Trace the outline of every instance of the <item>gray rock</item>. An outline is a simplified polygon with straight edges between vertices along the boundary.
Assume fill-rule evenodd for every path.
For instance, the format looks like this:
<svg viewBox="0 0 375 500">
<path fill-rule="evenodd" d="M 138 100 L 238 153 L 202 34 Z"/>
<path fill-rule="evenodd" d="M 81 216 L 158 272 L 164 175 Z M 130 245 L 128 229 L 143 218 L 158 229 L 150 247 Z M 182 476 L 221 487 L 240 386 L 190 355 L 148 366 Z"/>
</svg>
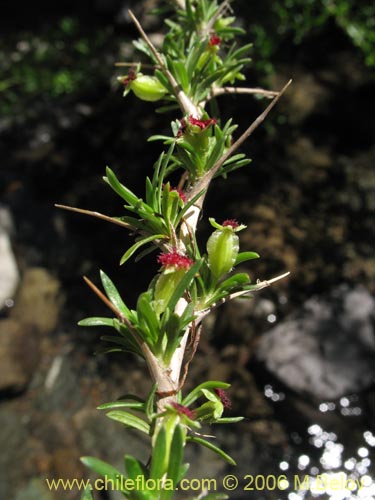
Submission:
<svg viewBox="0 0 375 500">
<path fill-rule="evenodd" d="M 59 281 L 45 268 L 34 267 L 26 270 L 24 274 L 21 282 L 19 291 L 16 297 L 15 304 L 9 316 L 25 325 L 30 325 L 40 334 L 48 334 L 56 328 L 63 299 L 61 292 L 61 286 Z"/>
<path fill-rule="evenodd" d="M 31 379 L 39 359 L 39 349 L 38 340 L 33 329 L 25 326 L 11 319 L 5 319 L 0 321 L 0 391 L 19 392 L 26 388 Z"/>
<path fill-rule="evenodd" d="M 341 285 L 325 298 L 313 297 L 306 302 L 301 310 L 262 336 L 256 351 L 257 358 L 265 363 L 268 370 L 293 390 L 311 395 L 320 400 L 336 399 L 344 395 L 364 390 L 374 382 L 375 378 L 375 300 L 365 288 L 360 286 L 351 289 L 346 285 Z"/>
<path fill-rule="evenodd" d="M 12 222 L 9 210 L 3 207 L 0 207 L 0 311 L 7 303 L 7 301 L 12 300 L 18 286 L 19 280 L 19 272 L 15 257 L 12 250 L 10 238 L 10 233 L 12 229 Z"/>
<path fill-rule="evenodd" d="M 47 486 L 45 482 L 40 478 L 32 478 L 27 485 L 19 490 L 14 500 L 58 500 L 63 498 L 63 496 L 56 497 L 53 493 L 49 491 Z M 77 496 L 78 499 L 78 493 Z"/>
</svg>

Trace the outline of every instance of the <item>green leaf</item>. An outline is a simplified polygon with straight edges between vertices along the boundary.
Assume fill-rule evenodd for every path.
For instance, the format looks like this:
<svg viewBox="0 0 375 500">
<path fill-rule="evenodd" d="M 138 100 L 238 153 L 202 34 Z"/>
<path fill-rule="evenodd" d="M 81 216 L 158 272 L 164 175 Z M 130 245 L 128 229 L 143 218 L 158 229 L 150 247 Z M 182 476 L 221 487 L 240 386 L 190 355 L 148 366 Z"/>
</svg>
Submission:
<svg viewBox="0 0 375 500">
<path fill-rule="evenodd" d="M 114 325 L 113 318 L 99 317 L 88 317 L 90 318 L 85 318 L 79 321 L 78 324 L 80 326 L 92 327 L 93 326 L 106 326 L 113 327 Z"/>
<path fill-rule="evenodd" d="M 235 265 L 237 265 L 241 263 L 246 261 L 260 258 L 260 256 L 258 253 L 254 252 L 242 252 L 240 253 L 239 253 L 236 259 Z"/>
<path fill-rule="evenodd" d="M 151 136 L 146 140 L 149 142 L 151 142 L 159 140 L 163 140 L 164 142 L 164 144 L 170 144 L 175 141 L 175 138 L 168 136 L 158 134 L 156 135 Z"/>
<path fill-rule="evenodd" d="M 139 476 L 145 476 L 146 480 L 147 479 L 148 473 L 147 468 L 138 460 L 134 457 L 130 455 L 125 455 L 124 458 L 124 462 L 126 471 L 128 475 L 128 477 L 134 480 Z"/>
<path fill-rule="evenodd" d="M 122 299 L 116 287 L 109 277 L 103 272 L 105 271 L 100 270 L 100 274 L 101 280 L 107 296 L 115 307 L 129 319 L 130 319 L 131 315 L 131 311 L 129 309 L 125 304 Z"/>
<path fill-rule="evenodd" d="M 81 497 L 81 500 L 94 500 L 93 493 L 92 495 L 92 490 L 89 488 L 87 488 L 83 493 Z"/>
<path fill-rule="evenodd" d="M 97 409 L 102 410 L 108 410 L 122 408 L 130 408 L 136 410 L 143 411 L 145 406 L 144 402 L 142 401 L 115 401 L 113 402 L 105 403 L 97 407 Z"/>
<path fill-rule="evenodd" d="M 154 447 L 153 447 L 151 467 L 150 470 L 150 478 L 154 479 L 158 479 L 162 477 L 164 473 L 165 469 L 166 456 L 167 452 L 167 446 L 166 431 L 163 425 L 159 430 L 156 438 Z"/>
<path fill-rule="evenodd" d="M 168 467 L 167 477 L 173 480 L 175 485 L 180 480 L 179 475 L 182 463 L 184 451 L 185 439 L 185 434 L 181 426 L 182 425 L 177 425 L 175 429 L 171 445 L 170 454 L 170 458 L 169 462 Z"/>
<path fill-rule="evenodd" d="M 132 456 L 128 455 L 125 455 L 124 460 L 125 468 L 127 472 L 129 479 L 132 479 L 137 485 L 137 483 L 143 476 L 147 481 L 148 477 L 148 472 L 146 467 L 138 460 Z M 131 497 L 135 500 L 146 500 L 152 498 L 152 494 L 148 491 L 138 489 L 133 491 Z"/>
<path fill-rule="evenodd" d="M 125 476 L 117 469 L 111 465 L 97 458 L 90 456 L 85 456 L 80 459 L 83 464 L 99 475 L 106 477 L 115 481 L 120 478 Z"/>
<path fill-rule="evenodd" d="M 147 398 L 144 406 L 146 415 L 149 420 L 153 417 L 154 411 L 154 407 L 155 395 L 157 388 L 157 383 L 153 384 L 152 388 Z"/>
<path fill-rule="evenodd" d="M 232 465 L 236 465 L 236 462 L 231 457 L 218 447 L 210 442 L 198 437 L 189 436 L 188 438 L 187 438 L 189 442 L 194 442 L 200 444 L 205 447 L 209 449 L 218 455 L 230 464 Z"/>
<path fill-rule="evenodd" d="M 180 341 L 180 338 L 184 330 L 181 327 L 181 320 L 179 316 L 175 313 L 172 310 L 165 325 L 165 332 L 167 336 L 168 343 L 165 349 L 163 358 L 166 365 L 168 364 L 175 351 L 177 346 Z M 166 310 L 169 311 L 169 309 Z"/>
<path fill-rule="evenodd" d="M 182 218 L 195 203 L 203 194 L 205 190 L 206 189 L 203 189 L 187 203 L 184 206 L 180 211 L 176 219 L 175 224 L 178 225 Z"/>
<path fill-rule="evenodd" d="M 189 88 L 189 80 L 188 75 L 186 69 L 186 62 L 184 61 L 179 61 L 175 60 L 174 62 L 173 60 L 173 66 L 174 72 L 176 79 L 180 84 L 182 88 L 185 92 L 187 92 Z"/>
<path fill-rule="evenodd" d="M 251 283 L 249 277 L 247 273 L 238 273 L 232 276 L 231 276 L 219 284 L 218 289 L 219 291 L 226 290 L 230 290 L 236 287 Z"/>
<path fill-rule="evenodd" d="M 146 203 L 150 206 L 151 206 L 156 212 L 157 208 L 155 205 L 155 190 L 149 177 L 146 177 Z"/>
<path fill-rule="evenodd" d="M 142 320 L 146 323 L 150 333 L 151 337 L 152 344 L 154 344 L 160 336 L 160 325 L 158 317 L 152 306 L 152 299 L 151 294 L 149 291 L 141 294 L 138 299 L 137 306 L 137 310 L 138 316 L 139 326 L 142 327 Z"/>
<path fill-rule="evenodd" d="M 106 176 L 104 179 L 112 188 L 116 193 L 132 206 L 135 206 L 140 200 L 135 194 L 119 182 L 116 176 L 112 170 L 108 166 L 106 169 Z"/>
<path fill-rule="evenodd" d="M 150 431 L 150 427 L 149 424 L 140 418 L 130 413 L 123 411 L 112 411 L 105 415 L 109 418 L 119 422 L 125 425 L 125 426 L 134 428 L 149 435 Z"/>
<path fill-rule="evenodd" d="M 210 390 L 203 388 L 202 387 L 201 391 L 204 396 L 210 401 L 214 402 L 215 403 L 218 401 L 220 401 L 220 397 L 215 393 Z"/>
<path fill-rule="evenodd" d="M 215 424 L 223 424 L 236 423 L 241 421 L 245 418 L 240 416 L 238 417 L 224 417 L 220 418 L 215 421 Z"/>
<path fill-rule="evenodd" d="M 195 275 L 199 270 L 202 264 L 203 260 L 199 260 L 189 268 L 189 269 L 185 274 L 177 286 L 167 306 L 169 309 L 174 310 L 177 303 L 180 298 L 181 298 L 185 291 L 189 286 Z"/>
<path fill-rule="evenodd" d="M 124 264 L 140 247 L 146 244 L 156 240 L 159 239 L 165 239 L 168 237 L 164 234 L 157 234 L 147 237 L 143 238 L 130 247 L 125 253 L 122 257 L 120 261 L 120 265 Z"/>
<path fill-rule="evenodd" d="M 230 386 L 230 384 L 224 382 L 216 381 L 206 381 L 195 388 L 182 400 L 181 404 L 184 406 L 189 406 L 200 397 L 202 393 L 202 389 L 228 389 Z"/>
</svg>

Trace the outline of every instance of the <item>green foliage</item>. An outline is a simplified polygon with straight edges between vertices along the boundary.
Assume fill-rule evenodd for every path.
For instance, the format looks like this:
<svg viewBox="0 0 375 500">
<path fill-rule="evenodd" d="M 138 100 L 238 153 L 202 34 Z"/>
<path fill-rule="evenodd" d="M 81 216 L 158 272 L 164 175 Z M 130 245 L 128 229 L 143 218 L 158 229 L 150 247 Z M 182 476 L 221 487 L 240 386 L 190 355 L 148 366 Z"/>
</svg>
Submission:
<svg viewBox="0 0 375 500">
<path fill-rule="evenodd" d="M 96 85 L 101 81 L 107 82 L 109 68 L 102 64 L 98 64 L 98 58 L 108 47 L 110 41 L 115 35 L 112 28 L 102 28 L 93 32 L 88 31 L 81 26 L 77 18 L 73 17 L 65 17 L 57 23 L 41 29 L 36 33 L 25 30 L 11 34 L 0 40 L 0 91 L 1 95 L 0 106 L 1 113 L 6 115 L 18 112 L 25 114 L 29 112 L 30 103 L 39 100 L 56 102 L 63 97 L 76 93 L 84 94 L 92 89 L 94 80 Z"/>
<path fill-rule="evenodd" d="M 257 56 L 256 66 L 262 73 L 270 73 L 273 69 L 273 61 L 278 52 L 278 48 L 286 37 L 292 38 L 295 44 L 301 44 L 309 35 L 318 34 L 326 27 L 329 22 L 333 22 L 345 33 L 348 38 L 362 53 L 365 63 L 370 67 L 375 67 L 375 4 L 371 2 L 359 2 L 355 0 L 281 0 L 276 2 L 265 0 L 260 8 L 254 9 L 252 18 L 249 28 L 250 34 L 254 41 L 255 52 Z"/>
</svg>

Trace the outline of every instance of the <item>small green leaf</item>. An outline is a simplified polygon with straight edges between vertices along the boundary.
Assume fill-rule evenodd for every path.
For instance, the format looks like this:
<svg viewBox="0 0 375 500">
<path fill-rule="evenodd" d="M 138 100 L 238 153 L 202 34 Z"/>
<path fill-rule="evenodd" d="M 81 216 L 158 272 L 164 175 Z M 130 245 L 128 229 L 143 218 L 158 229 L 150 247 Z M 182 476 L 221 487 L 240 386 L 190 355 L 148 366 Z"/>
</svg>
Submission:
<svg viewBox="0 0 375 500">
<path fill-rule="evenodd" d="M 203 194 L 205 190 L 202 190 L 187 203 L 184 206 L 180 211 L 177 216 L 175 224 L 177 226 L 182 218 L 195 203 Z"/>
<path fill-rule="evenodd" d="M 236 287 L 251 283 L 249 277 L 247 273 L 237 273 L 220 283 L 218 287 L 218 291 L 230 290 Z"/>
<path fill-rule="evenodd" d="M 162 477 L 165 471 L 165 466 L 167 450 L 167 446 L 166 431 L 163 425 L 159 430 L 156 438 L 154 447 L 153 447 L 151 467 L 150 470 L 150 478 L 154 479 L 158 479 Z"/>
<path fill-rule="evenodd" d="M 81 500 L 94 500 L 93 493 L 92 495 L 92 490 L 89 488 L 87 488 L 83 493 L 81 497 Z"/>
<path fill-rule="evenodd" d="M 150 429 L 149 424 L 140 418 L 130 413 L 123 411 L 112 411 L 105 415 L 109 418 L 119 422 L 126 426 L 134 428 L 149 435 Z"/>
<path fill-rule="evenodd" d="M 129 479 L 133 480 L 136 484 L 143 476 L 147 481 L 148 477 L 148 472 L 146 467 L 139 461 L 135 458 L 129 455 L 125 455 L 124 460 L 125 466 Z M 150 500 L 153 496 L 152 492 L 139 489 L 136 490 L 132 490 L 131 498 L 135 500 Z"/>
<path fill-rule="evenodd" d="M 218 401 L 220 401 L 220 397 L 215 393 L 211 390 L 210 390 L 203 388 L 202 387 L 201 391 L 204 396 L 210 401 L 214 402 L 215 403 Z"/>
<path fill-rule="evenodd" d="M 136 410 L 143 411 L 144 409 L 144 402 L 138 401 L 117 401 L 113 402 L 105 403 L 97 407 L 97 409 L 102 410 L 107 410 L 123 408 L 130 408 Z"/>
<path fill-rule="evenodd" d="M 175 60 L 174 62 L 173 60 L 173 65 L 174 73 L 178 82 L 179 82 L 182 88 L 185 92 L 187 92 L 189 88 L 189 80 L 186 69 L 185 62 L 177 60 Z"/>
<path fill-rule="evenodd" d="M 140 326 L 142 326 L 142 320 L 147 324 L 151 337 L 152 343 L 154 344 L 160 336 L 160 325 L 158 317 L 155 311 L 152 306 L 152 301 L 151 294 L 149 291 L 141 294 L 138 299 L 137 306 L 138 319 L 140 323 Z"/>
<path fill-rule="evenodd" d="M 215 445 L 201 438 L 193 436 L 190 436 L 187 438 L 189 442 L 194 442 L 200 444 L 205 447 L 209 449 L 218 455 L 230 464 L 232 465 L 236 465 L 236 463 L 231 457 L 218 447 Z"/>
<path fill-rule="evenodd" d="M 149 177 L 146 177 L 146 203 L 150 206 L 155 210 L 157 210 L 157 208 L 155 205 L 155 190 Z"/>
<path fill-rule="evenodd" d="M 236 423 L 241 421 L 245 418 L 240 416 L 238 417 L 226 417 L 220 418 L 215 421 L 215 424 L 225 424 Z"/>
<path fill-rule="evenodd" d="M 164 141 L 164 144 L 170 144 L 175 141 L 175 138 L 168 136 L 157 134 L 155 135 L 153 135 L 147 139 L 148 142 L 152 142 L 155 141 L 160 140 Z"/>
<path fill-rule="evenodd" d="M 114 323 L 112 318 L 98 317 L 88 317 L 90 318 L 85 318 L 79 321 L 78 324 L 80 326 L 92 327 L 93 326 L 106 326 L 113 327 Z"/>
<path fill-rule="evenodd" d="M 237 265 L 241 263 L 246 261 L 260 258 L 260 256 L 258 253 L 254 252 L 242 252 L 240 253 L 239 253 L 235 262 L 235 265 Z"/>
<path fill-rule="evenodd" d="M 116 287 L 109 277 L 108 277 L 104 271 L 100 270 L 100 274 L 101 280 L 107 296 L 115 307 L 129 319 L 131 315 L 130 311 L 123 301 Z"/>
<path fill-rule="evenodd" d="M 170 456 L 168 467 L 167 477 L 173 480 L 175 485 L 180 480 L 179 475 L 183 457 L 184 452 L 185 440 L 185 434 L 181 426 L 182 425 L 177 425 L 175 429 L 171 445 Z"/>
<path fill-rule="evenodd" d="M 195 275 L 199 270 L 202 264 L 203 260 L 199 260 L 194 264 L 193 264 L 185 274 L 177 286 L 169 302 L 167 307 L 174 311 L 177 301 L 181 298 L 185 291 L 189 286 Z"/>
<path fill-rule="evenodd" d="M 153 384 L 152 388 L 147 398 L 144 407 L 145 405 L 145 412 L 148 419 L 151 420 L 152 417 L 154 413 L 154 407 L 155 395 L 157 388 L 157 383 Z"/>
<path fill-rule="evenodd" d="M 117 469 L 111 465 L 97 458 L 89 456 L 81 457 L 81 462 L 86 466 L 99 475 L 114 480 L 124 477 L 122 473 Z"/>
<path fill-rule="evenodd" d="M 168 320 L 165 325 L 165 334 L 166 332 L 168 342 L 165 350 L 163 358 L 165 363 L 168 364 L 180 340 L 181 335 L 183 334 L 183 330 L 181 327 L 181 319 L 175 312 L 171 312 Z M 169 309 L 166 310 L 169 311 Z"/>
<path fill-rule="evenodd" d="M 159 239 L 165 239 L 168 237 L 164 234 L 157 234 L 144 238 L 143 238 L 130 247 L 125 253 L 122 257 L 120 261 L 120 265 L 124 264 L 140 247 L 146 244 L 156 240 Z"/>
<path fill-rule="evenodd" d="M 195 388 L 182 400 L 181 404 L 185 406 L 189 406 L 200 397 L 202 393 L 202 389 L 228 389 L 230 386 L 230 384 L 224 382 L 216 381 L 206 381 Z"/>
<path fill-rule="evenodd" d="M 120 183 L 113 171 L 108 167 L 106 169 L 106 176 L 104 179 L 112 188 L 116 193 L 132 206 L 135 206 L 140 200 L 133 192 Z"/>
<path fill-rule="evenodd" d="M 136 480 L 138 476 L 144 476 L 147 480 L 148 474 L 148 472 L 146 467 L 138 460 L 132 456 L 130 455 L 125 455 L 124 460 L 125 468 L 129 478 Z"/>
</svg>

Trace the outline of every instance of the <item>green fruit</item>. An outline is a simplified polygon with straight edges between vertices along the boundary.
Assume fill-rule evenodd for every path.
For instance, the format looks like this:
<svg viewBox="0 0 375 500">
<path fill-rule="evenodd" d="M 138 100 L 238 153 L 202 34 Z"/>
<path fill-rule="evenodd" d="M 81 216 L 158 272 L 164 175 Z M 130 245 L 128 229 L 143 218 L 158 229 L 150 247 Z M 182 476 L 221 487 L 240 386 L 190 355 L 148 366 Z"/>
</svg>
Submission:
<svg viewBox="0 0 375 500">
<path fill-rule="evenodd" d="M 157 101 L 161 99 L 167 94 L 167 90 L 160 82 L 156 77 L 147 75 L 139 75 L 129 83 L 130 88 L 138 98 L 142 100 L 152 102 Z"/>
<path fill-rule="evenodd" d="M 211 271 L 215 278 L 219 278 L 230 271 L 234 265 L 239 251 L 239 238 L 234 232 L 232 228 L 228 226 L 214 232 L 207 241 L 208 263 Z"/>
</svg>

